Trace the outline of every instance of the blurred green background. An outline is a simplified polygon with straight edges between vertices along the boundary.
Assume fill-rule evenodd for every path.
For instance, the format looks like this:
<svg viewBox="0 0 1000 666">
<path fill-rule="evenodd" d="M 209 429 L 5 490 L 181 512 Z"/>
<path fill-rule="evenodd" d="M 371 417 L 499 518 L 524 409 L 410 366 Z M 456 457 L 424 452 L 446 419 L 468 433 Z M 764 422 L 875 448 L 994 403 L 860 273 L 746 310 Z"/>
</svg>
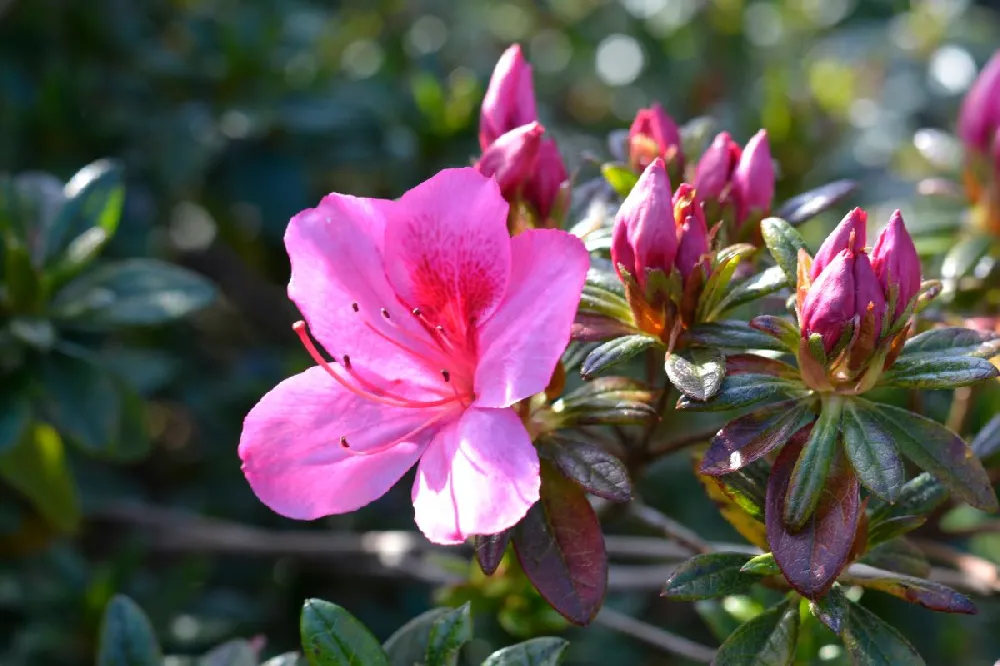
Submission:
<svg viewBox="0 0 1000 666">
<path fill-rule="evenodd" d="M 582 180 L 608 155 L 606 133 L 628 126 L 637 109 L 659 99 L 679 123 L 709 113 L 741 143 L 765 126 L 781 169 L 777 200 L 838 177 L 856 178 L 862 185 L 848 205 L 867 205 L 880 226 L 890 207 L 902 206 L 911 224 L 921 225 L 913 182 L 937 169 L 956 169 L 961 152 L 933 130 L 951 130 L 962 95 L 1000 40 L 1000 16 L 994 3 L 963 0 L 380 0 L 0 0 L 0 172 L 46 171 L 64 179 L 95 158 L 115 157 L 126 166 L 127 195 L 121 227 L 106 255 L 164 257 L 202 273 L 221 288 L 216 305 L 184 322 L 107 341 L 116 368 L 148 397 L 146 418 L 155 445 L 148 460 L 117 467 L 81 458 L 72 460 L 89 520 L 81 534 L 29 552 L 10 547 L 0 560 L 0 665 L 9 666 L 90 664 L 99 611 L 116 590 L 129 594 L 148 611 L 169 653 L 197 654 L 226 638 L 264 634 L 269 654 L 296 648 L 298 610 L 304 597 L 320 596 L 349 608 L 382 638 L 433 602 L 434 586 L 376 568 L 361 551 L 297 555 L 251 552 L 208 553 L 197 544 L 147 540 L 110 508 L 137 502 L 268 528 L 341 533 L 413 528 L 408 482 L 363 511 L 306 525 L 280 519 L 255 499 L 240 473 L 236 449 L 243 416 L 264 391 L 308 363 L 289 327 L 297 315 L 283 293 L 289 266 L 280 240 L 289 217 L 330 191 L 393 197 L 445 166 L 468 164 L 475 157 L 479 104 L 493 64 L 507 44 L 520 42 L 533 65 L 543 121 Z M 981 601 L 979 617 L 946 617 L 881 599 L 873 606 L 912 640 L 930 664 L 987 664 L 1000 657 L 1000 603 Z M 733 538 L 679 456 L 654 468 L 642 483 L 649 503 L 714 538 Z M 602 628 L 569 631 L 571 664 L 678 664 L 684 662 Z M 608 603 L 623 611 L 708 644 L 717 644 L 691 605 L 661 601 L 656 586 L 613 594 Z M 500 646 L 514 640 L 507 631 L 552 631 L 538 601 L 521 625 L 490 610 L 478 614 L 480 640 Z M 840 216 L 834 212 L 803 230 L 813 242 Z M 115 356 L 115 345 L 125 341 L 146 351 Z M 984 536 L 980 553 L 1000 554 L 998 543 Z"/>
</svg>

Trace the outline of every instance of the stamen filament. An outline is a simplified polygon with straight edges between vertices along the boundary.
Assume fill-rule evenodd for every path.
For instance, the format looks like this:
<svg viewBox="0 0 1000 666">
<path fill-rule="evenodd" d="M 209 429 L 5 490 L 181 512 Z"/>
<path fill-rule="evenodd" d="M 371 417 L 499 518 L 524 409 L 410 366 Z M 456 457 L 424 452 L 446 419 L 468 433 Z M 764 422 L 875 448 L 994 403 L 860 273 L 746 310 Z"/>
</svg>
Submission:
<svg viewBox="0 0 1000 666">
<path fill-rule="evenodd" d="M 383 452 L 396 446 L 438 424 L 441 420 L 445 418 L 446 413 L 442 413 L 435 416 L 428 421 L 418 426 L 412 430 L 390 442 L 369 449 L 361 450 L 356 450 L 345 444 L 347 437 L 341 437 L 341 443 L 347 453 L 354 456 L 361 456 L 374 455 Z"/>
</svg>

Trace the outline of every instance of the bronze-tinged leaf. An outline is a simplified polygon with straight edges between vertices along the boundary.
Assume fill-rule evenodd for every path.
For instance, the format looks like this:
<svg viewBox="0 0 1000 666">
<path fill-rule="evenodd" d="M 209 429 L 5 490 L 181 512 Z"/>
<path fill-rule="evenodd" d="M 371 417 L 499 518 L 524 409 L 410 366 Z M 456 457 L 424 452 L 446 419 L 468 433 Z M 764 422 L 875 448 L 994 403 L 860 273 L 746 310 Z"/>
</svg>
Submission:
<svg viewBox="0 0 1000 666">
<path fill-rule="evenodd" d="M 554 464 L 565 476 L 578 484 L 589 493 L 616 502 L 627 502 L 632 498 L 631 483 L 626 467 L 618 458 L 595 443 L 584 441 L 576 441 L 562 435 L 539 442 L 539 453 Z"/>
<path fill-rule="evenodd" d="M 768 543 L 784 576 L 797 591 L 809 598 L 817 598 L 825 594 L 846 565 L 854 542 L 860 507 L 859 486 L 857 479 L 843 454 L 839 452 L 832 460 L 818 505 L 801 530 L 793 534 L 786 527 L 782 518 L 782 507 L 789 480 L 804 443 L 797 437 L 786 445 L 776 460 L 769 480 L 766 503 L 766 524 Z"/>
<path fill-rule="evenodd" d="M 612 318 L 603 315 L 579 311 L 572 325 L 571 338 L 578 341 L 589 342 L 600 342 L 637 333 L 637 329 L 628 323 Z"/>
<path fill-rule="evenodd" d="M 936 611 L 963 614 L 974 614 L 978 612 L 974 604 L 967 597 L 948 587 L 932 581 L 866 566 L 854 566 L 842 576 L 842 581 L 847 584 L 853 584 L 887 593 L 914 604 Z"/>
<path fill-rule="evenodd" d="M 477 535 L 474 540 L 474 545 L 476 561 L 485 575 L 493 575 L 499 566 L 510 541 L 512 530 L 509 529 L 494 535 Z"/>
<path fill-rule="evenodd" d="M 514 529 L 513 541 L 514 550 L 525 573 L 537 590 L 561 615 L 574 624 L 585 625 L 593 619 L 602 604 L 607 587 L 608 563 L 601 526 L 582 489 L 559 473 L 551 463 L 543 460 L 541 466 L 541 498 Z"/>
<path fill-rule="evenodd" d="M 798 379 L 799 373 L 795 367 L 779 360 L 753 354 L 739 354 L 726 357 L 726 375 L 751 374 L 764 374 L 787 379 Z"/>
<path fill-rule="evenodd" d="M 702 460 L 700 473 L 716 476 L 724 475 L 742 468 L 784 444 L 798 431 L 809 426 L 815 418 L 809 401 L 793 400 L 764 407 L 730 422 L 716 434 Z"/>
<path fill-rule="evenodd" d="M 731 524 L 736 531 L 751 544 L 763 549 L 767 549 L 766 533 L 764 523 L 756 518 L 734 497 L 735 492 L 728 488 L 725 483 L 726 479 L 696 473 L 701 461 L 696 455 L 694 462 L 696 476 L 704 488 L 707 496 L 716 505 L 724 519 Z"/>
</svg>

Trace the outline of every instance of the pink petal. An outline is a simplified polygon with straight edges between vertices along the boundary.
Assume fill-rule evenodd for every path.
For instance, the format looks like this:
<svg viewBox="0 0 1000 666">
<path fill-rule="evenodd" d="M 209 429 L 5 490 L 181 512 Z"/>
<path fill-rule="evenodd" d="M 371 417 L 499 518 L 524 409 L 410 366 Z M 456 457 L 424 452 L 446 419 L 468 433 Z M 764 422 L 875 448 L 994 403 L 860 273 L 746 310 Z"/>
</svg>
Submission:
<svg viewBox="0 0 1000 666">
<path fill-rule="evenodd" d="M 264 396 L 245 418 L 239 449 L 244 474 L 258 498 L 277 513 L 291 518 L 308 520 L 355 510 L 382 496 L 416 461 L 437 430 L 433 427 L 419 429 L 441 414 L 430 410 L 396 408 L 363 398 L 345 390 L 317 366 L 284 381 Z M 383 450 L 378 449 L 400 439 L 404 441 Z M 341 438 L 346 437 L 351 450 L 342 447 Z M 368 455 L 355 455 L 366 450 L 374 452 Z"/>
<path fill-rule="evenodd" d="M 506 289 L 510 271 L 511 254 L 507 223 L 508 204 L 502 197 L 496 182 L 471 168 L 446 169 L 404 194 L 386 227 L 385 264 L 389 279 L 397 294 L 411 307 L 419 307 L 433 324 L 443 326 L 452 340 L 462 340 L 471 327 L 489 317 L 500 303 Z"/>
<path fill-rule="evenodd" d="M 285 234 L 285 244 L 292 264 L 288 293 L 305 317 L 312 335 L 337 359 L 349 354 L 353 365 L 375 372 L 384 377 L 407 378 L 410 384 L 440 388 L 440 377 L 409 353 L 375 333 L 372 328 L 386 332 L 394 339 L 405 337 L 409 340 L 426 336 L 404 306 L 400 304 L 385 275 L 382 250 L 386 215 L 390 215 L 396 202 L 332 194 L 322 200 L 318 207 L 302 211 L 291 220 Z M 410 336 L 399 336 L 393 327 L 401 327 L 410 331 Z M 391 323 L 384 320 L 381 311 L 385 307 L 393 317 Z"/>
<path fill-rule="evenodd" d="M 427 448 L 421 459 L 412 493 L 417 525 L 430 541 L 442 544 L 456 544 L 475 534 L 495 534 L 516 524 L 539 498 L 539 459 L 526 430 L 512 409 L 487 409 L 469 408 L 459 420 L 442 429 Z"/>
<path fill-rule="evenodd" d="M 494 315 L 480 328 L 478 337 L 480 356 L 475 381 L 477 405 L 485 407 L 504 407 L 544 390 L 569 340 L 572 324 L 589 265 L 589 257 L 581 241 L 568 233 L 557 230 L 527 230 L 511 240 L 511 279 L 506 296 Z"/>
</svg>

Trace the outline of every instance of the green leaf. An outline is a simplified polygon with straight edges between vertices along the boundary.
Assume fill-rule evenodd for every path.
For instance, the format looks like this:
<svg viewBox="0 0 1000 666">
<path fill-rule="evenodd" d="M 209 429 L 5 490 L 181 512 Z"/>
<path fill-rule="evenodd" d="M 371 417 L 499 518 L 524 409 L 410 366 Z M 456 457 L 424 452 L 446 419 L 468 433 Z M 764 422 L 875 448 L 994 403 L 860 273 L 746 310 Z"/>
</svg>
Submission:
<svg viewBox="0 0 1000 666">
<path fill-rule="evenodd" d="M 670 599 L 681 601 L 692 601 L 748 592 L 759 579 L 742 571 L 743 565 L 747 563 L 749 556 L 743 553 L 719 552 L 697 555 L 681 564 L 671 575 L 666 582 L 661 595 Z"/>
<path fill-rule="evenodd" d="M 926 522 L 927 516 L 914 515 L 912 516 L 899 516 L 871 523 L 868 532 L 868 546 L 871 547 L 894 539 L 910 532 L 918 528 Z"/>
<path fill-rule="evenodd" d="M 890 503 L 896 501 L 905 482 L 905 471 L 903 463 L 898 453 L 891 434 L 882 427 L 879 420 L 864 408 L 864 404 L 849 400 L 845 404 L 842 420 L 843 435 L 846 454 L 861 483 L 876 496 Z"/>
<path fill-rule="evenodd" d="M 843 593 L 839 585 L 834 585 L 827 594 L 817 600 L 811 600 L 809 605 L 811 613 L 837 635 L 840 635 L 847 624 L 850 610 L 849 601 Z"/>
<path fill-rule="evenodd" d="M 990 420 L 977 434 L 969 445 L 971 449 L 979 459 L 984 460 L 988 458 L 1000 450 L 1000 413 L 993 416 Z M 2 450 L 2 444 L 0 444 L 0 450 Z M 2 427 L 0 427 L 0 432 L 2 432 Z"/>
<path fill-rule="evenodd" d="M 5 377 L 3 386 L 0 386 L 0 454 L 10 450 L 20 441 L 31 419 L 32 412 L 30 400 L 22 382 L 15 382 L 9 377 Z"/>
<path fill-rule="evenodd" d="M 988 358 L 1000 351 L 1000 338 L 992 332 L 956 327 L 930 329 L 907 340 L 899 356 L 899 360 L 936 359 L 958 356 L 973 356 Z"/>
<path fill-rule="evenodd" d="M 515 552 L 525 574 L 542 596 L 566 619 L 578 625 L 588 624 L 597 613 L 603 601 L 607 586 L 608 563 L 600 522 L 582 490 L 555 470 L 549 462 L 543 460 L 541 464 L 541 496 L 514 530 L 513 542 Z"/>
<path fill-rule="evenodd" d="M 744 257 L 737 252 L 723 258 L 720 263 L 712 272 L 701 293 L 695 318 L 696 321 L 710 321 L 717 307 L 728 290 L 734 274 Z M 732 248 L 725 248 L 724 252 Z"/>
<path fill-rule="evenodd" d="M 478 535 L 474 537 L 474 548 L 477 562 L 485 575 L 493 575 L 499 566 L 511 539 L 512 531 L 508 529 L 498 534 L 492 535 Z"/>
<path fill-rule="evenodd" d="M 672 385 L 688 397 L 694 400 L 704 401 L 713 397 L 720 389 L 725 372 L 725 360 L 719 351 L 708 349 L 685 349 L 668 354 L 665 359 L 665 371 Z"/>
<path fill-rule="evenodd" d="M 979 261 L 987 254 L 993 241 L 990 236 L 978 234 L 959 239 L 951 248 L 945 257 L 941 269 L 941 277 L 946 280 L 953 280 L 963 278 L 972 274 Z"/>
<path fill-rule="evenodd" d="M 71 442 L 91 454 L 109 454 L 117 447 L 120 423 L 122 418 L 121 398 L 112 376 L 87 358 L 62 354 L 50 354 L 42 359 L 39 365 L 39 375 L 44 391 L 42 408 L 48 420 Z"/>
<path fill-rule="evenodd" d="M 771 294 L 775 293 L 788 285 L 787 279 L 784 272 L 780 266 L 772 266 L 740 282 L 734 284 L 722 298 L 711 314 L 712 320 L 732 309 Z"/>
<path fill-rule="evenodd" d="M 784 444 L 798 431 L 815 420 L 810 401 L 793 400 L 763 407 L 729 422 L 714 436 L 701 462 L 700 473 L 717 476 L 731 473 L 752 463 Z"/>
<path fill-rule="evenodd" d="M 977 608 L 967 597 L 944 585 L 924 579 L 862 566 L 857 566 L 850 569 L 842 575 L 843 582 L 887 593 L 903 600 L 935 611 L 964 614 L 977 614 Z"/>
<path fill-rule="evenodd" d="M 691 399 L 682 395 L 677 404 L 678 409 L 697 411 L 728 411 L 758 404 L 764 404 L 803 398 L 807 397 L 811 392 L 799 382 L 779 378 L 766 374 L 745 373 L 747 374 L 729 375 L 724 378 L 719 391 L 711 400 L 703 402 Z"/>
<path fill-rule="evenodd" d="M 97 661 L 97 666 L 161 666 L 163 659 L 159 645 L 150 622 L 139 606 L 126 596 L 115 595 L 105 609 L 101 625 Z"/>
<path fill-rule="evenodd" d="M 956 495 L 974 507 L 986 511 L 997 511 L 997 499 L 988 475 L 979 461 L 961 438 L 941 424 L 909 411 L 888 405 L 869 403 L 866 407 L 880 419 L 883 427 L 892 435 L 899 450 L 921 468 L 933 474 Z"/>
<path fill-rule="evenodd" d="M 215 296 L 215 289 L 205 278 L 183 268 L 152 259 L 133 259 L 102 265 L 72 281 L 56 294 L 51 307 L 53 316 L 74 327 L 87 330 L 104 330 L 124 326 L 155 325 L 183 317 L 207 305 Z"/>
<path fill-rule="evenodd" d="M 662 344 L 659 339 L 643 334 L 635 334 L 611 340 L 600 345 L 590 352 L 581 366 L 581 375 L 587 379 L 617 364 L 624 362 L 645 351 Z"/>
<path fill-rule="evenodd" d="M 28 249 L 25 245 L 7 236 L 3 244 L 3 259 L 2 263 L 5 289 L 5 299 L 9 304 L 11 311 L 29 313 L 36 312 L 39 306 L 41 291 L 39 277 L 31 261 Z"/>
<path fill-rule="evenodd" d="M 785 351 L 785 347 L 771 336 L 767 334 L 752 328 L 745 322 L 727 320 L 723 321 L 697 324 L 691 327 L 684 335 L 684 340 L 690 345 L 726 350 L 735 350 L 742 351 L 751 349 L 758 350 Z"/>
<path fill-rule="evenodd" d="M 304 654 L 310 666 L 389 666 L 388 657 L 374 637 L 362 623 L 344 609 L 332 603 L 317 599 L 309 599 L 304 603 L 300 620 L 300 633 Z"/>
<path fill-rule="evenodd" d="M 614 163 L 604 163 L 601 168 L 602 174 L 609 185 L 622 197 L 627 197 L 638 180 L 638 176 L 625 165 Z"/>
<path fill-rule="evenodd" d="M 901 634 L 874 614 L 863 607 L 852 602 L 843 635 L 844 644 L 853 664 L 857 666 L 924 666 L 925 662 Z"/>
<path fill-rule="evenodd" d="M 831 182 L 795 196 L 781 204 L 773 213 L 775 217 L 785 219 L 791 226 L 798 226 L 832 207 L 854 191 L 857 185 L 855 181 L 845 179 Z"/>
<path fill-rule="evenodd" d="M 762 220 L 760 226 L 763 239 L 774 260 L 784 273 L 789 285 L 797 285 L 798 251 L 806 248 L 804 241 L 795 229 L 784 220 L 776 217 L 770 217 Z"/>
<path fill-rule="evenodd" d="M 720 647 L 713 662 L 713 666 L 789 666 L 794 662 L 799 624 L 799 614 L 797 598 L 781 603 L 765 611 L 753 619 L 740 626 Z"/>
<path fill-rule="evenodd" d="M 483 662 L 481 666 L 557 666 L 560 662 L 562 655 L 569 643 L 561 638 L 549 637 L 539 637 L 505 648 L 493 653 Z"/>
<path fill-rule="evenodd" d="M 801 345 L 801 336 L 798 326 L 784 318 L 772 315 L 758 315 L 748 322 L 750 327 L 769 336 L 778 342 L 782 351 L 789 351 L 797 354 Z"/>
<path fill-rule="evenodd" d="M 873 528 L 878 522 L 896 517 L 928 514 L 944 503 L 948 496 L 948 490 L 936 479 L 929 473 L 925 472 L 904 484 L 894 504 L 884 504 L 876 508 L 872 513 L 870 519 L 870 523 Z"/>
<path fill-rule="evenodd" d="M 838 451 L 837 444 L 840 439 L 843 399 L 831 396 L 822 402 L 822 410 L 791 473 L 783 507 L 783 520 L 789 531 L 798 532 L 816 509 L 824 492 L 831 466 Z"/>
<path fill-rule="evenodd" d="M 258 666 L 259 662 L 256 649 L 246 640 L 236 639 L 227 642 L 214 648 L 200 658 L 197 662 L 198 666 Z"/>
<path fill-rule="evenodd" d="M 989 360 L 973 356 L 947 356 L 939 358 L 918 358 L 910 359 L 900 358 L 884 373 L 880 376 L 878 385 L 905 388 L 932 389 L 951 388 L 971 385 L 980 381 L 1000 376 L 1000 372 Z"/>
<path fill-rule="evenodd" d="M 601 316 L 621 322 L 625 325 L 631 325 L 633 318 L 631 309 L 625 298 L 618 294 L 587 283 L 583 290 L 579 306 L 579 312 Z"/>
<path fill-rule="evenodd" d="M 428 666 L 454 666 L 457 662 L 459 649 L 472 638 L 472 624 L 469 604 L 456 609 L 445 608 L 427 611 L 408 622 L 391 636 L 383 646 L 388 657 L 390 666 L 411 666 L 415 664 L 424 664 Z"/>
<path fill-rule="evenodd" d="M 63 445 L 58 433 L 48 425 L 35 423 L 24 430 L 18 444 L 0 455 L 0 478 L 30 501 L 37 511 L 51 524 L 61 531 L 72 531 L 80 522 L 79 497 L 65 455 Z"/>
<path fill-rule="evenodd" d="M 742 572 L 759 576 L 769 576 L 780 575 L 781 571 L 774 557 L 773 553 L 765 553 L 754 557 L 747 561 L 741 568 Z"/>
<path fill-rule="evenodd" d="M 64 193 L 67 199 L 55 220 L 49 234 L 47 260 L 63 252 L 60 262 L 64 268 L 68 265 L 79 267 L 95 256 L 99 250 L 115 233 L 120 219 L 124 198 L 123 172 L 119 163 L 104 159 L 89 164 L 74 175 L 64 188 Z"/>
<path fill-rule="evenodd" d="M 617 457 L 595 444 L 588 442 L 571 440 L 559 435 L 559 438 L 548 438 L 539 443 L 539 453 L 554 463 L 557 468 L 568 478 L 580 485 L 587 492 L 614 502 L 629 502 L 632 497 L 631 483 L 626 467 Z"/>
</svg>

